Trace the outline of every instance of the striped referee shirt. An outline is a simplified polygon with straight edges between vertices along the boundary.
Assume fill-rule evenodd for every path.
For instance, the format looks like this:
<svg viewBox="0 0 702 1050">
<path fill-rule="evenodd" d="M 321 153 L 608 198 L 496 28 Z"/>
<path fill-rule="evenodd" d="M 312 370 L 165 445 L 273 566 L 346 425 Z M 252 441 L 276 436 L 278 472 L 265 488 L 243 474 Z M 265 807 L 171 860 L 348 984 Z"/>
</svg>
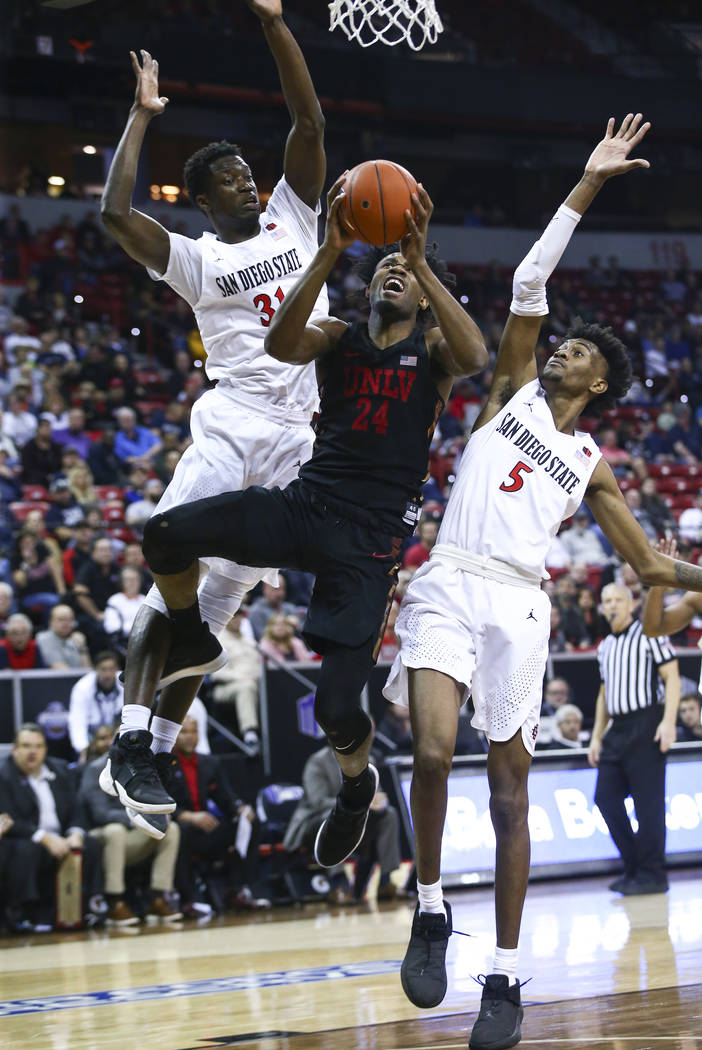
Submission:
<svg viewBox="0 0 702 1050">
<path fill-rule="evenodd" d="M 658 673 L 658 667 L 677 658 L 667 636 L 647 637 L 643 632 L 641 622 L 635 619 L 625 630 L 617 634 L 612 633 L 599 644 L 597 651 L 601 679 L 605 688 L 606 711 L 610 717 L 631 713 L 664 702 L 664 684 Z"/>
</svg>

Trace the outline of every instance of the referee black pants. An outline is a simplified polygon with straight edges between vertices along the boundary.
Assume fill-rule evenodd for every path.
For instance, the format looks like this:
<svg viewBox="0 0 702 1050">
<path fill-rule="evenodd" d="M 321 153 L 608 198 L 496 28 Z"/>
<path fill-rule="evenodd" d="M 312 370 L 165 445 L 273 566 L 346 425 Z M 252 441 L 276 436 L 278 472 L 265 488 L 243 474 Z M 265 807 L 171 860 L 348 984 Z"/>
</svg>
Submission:
<svg viewBox="0 0 702 1050">
<path fill-rule="evenodd" d="M 666 880 L 665 863 L 665 777 L 666 757 L 653 739 L 662 713 L 658 706 L 641 711 L 615 717 L 603 740 L 595 794 L 595 800 L 624 863 L 625 875 L 660 883 Z M 633 800 L 639 830 L 635 834 L 625 809 L 625 801 L 630 795 Z"/>
</svg>

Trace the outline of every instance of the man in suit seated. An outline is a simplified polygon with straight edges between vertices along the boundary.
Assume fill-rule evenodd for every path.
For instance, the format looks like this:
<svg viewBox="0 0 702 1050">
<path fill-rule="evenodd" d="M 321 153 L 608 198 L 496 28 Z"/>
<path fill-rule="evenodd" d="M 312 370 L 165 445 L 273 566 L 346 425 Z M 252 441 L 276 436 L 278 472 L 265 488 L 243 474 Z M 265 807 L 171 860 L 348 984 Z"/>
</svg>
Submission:
<svg viewBox="0 0 702 1050">
<path fill-rule="evenodd" d="M 187 715 L 176 740 L 168 790 L 176 803 L 175 818 L 180 828 L 181 841 L 176 872 L 176 885 L 181 895 L 182 908 L 186 916 L 193 912 L 194 890 L 193 857 L 206 860 L 223 860 L 226 865 L 231 902 L 235 907 L 248 908 L 270 907 L 270 900 L 255 895 L 258 872 L 259 823 L 253 809 L 236 796 L 216 756 L 197 754 L 198 726 L 194 718 Z"/>
<path fill-rule="evenodd" d="M 101 844 L 104 884 L 108 907 L 106 919 L 108 925 L 119 927 L 137 925 L 140 921 L 125 899 L 126 888 L 125 877 L 126 869 L 152 857 L 150 876 L 150 899 L 145 918 L 148 923 L 176 921 L 182 919 L 182 912 L 172 907 L 166 896 L 174 889 L 174 876 L 180 838 L 180 830 L 178 824 L 170 820 L 165 836 L 157 841 L 139 828 L 131 826 L 126 810 L 117 798 L 106 794 L 99 786 L 98 779 L 108 759 L 107 752 L 114 736 L 112 731 L 103 754 L 88 763 L 82 775 L 79 795 L 90 836 Z"/>
<path fill-rule="evenodd" d="M 351 903 L 361 897 L 365 889 L 365 882 L 376 860 L 380 866 L 380 881 L 377 900 L 389 900 L 403 894 L 390 880 L 390 875 L 401 863 L 399 844 L 399 823 L 397 811 L 388 801 L 387 795 L 382 791 L 377 791 L 370 809 L 364 835 L 356 852 L 359 862 L 352 897 L 345 896 L 338 886 L 330 899 L 335 903 Z M 339 767 L 332 749 L 326 746 L 308 758 L 303 771 L 304 796 L 297 805 L 284 836 L 283 845 L 291 851 L 304 847 L 312 848 L 319 828 L 331 808 L 335 805 L 340 783 Z M 336 874 L 337 868 L 330 868 L 330 873 Z"/>
<path fill-rule="evenodd" d="M 8 813 L 0 813 L 0 901 L 2 901 L 2 914 L 0 914 L 0 925 L 6 923 L 11 932 L 30 932 L 37 927 L 27 919 L 23 918 L 26 906 L 30 903 L 27 899 L 24 869 L 31 850 L 31 842 L 8 837 L 14 822 Z"/>
<path fill-rule="evenodd" d="M 0 766 L 0 811 L 8 814 L 13 822 L 7 833 L 9 839 L 23 842 L 23 860 L 24 900 L 20 914 L 14 916 L 12 926 L 38 922 L 40 902 L 53 899 L 56 865 L 74 849 L 83 853 L 83 897 L 92 899 L 102 893 L 98 842 L 86 835 L 78 803 L 74 776 L 64 761 L 47 757 L 46 738 L 40 725 L 25 722 L 17 731 L 12 752 Z"/>
</svg>

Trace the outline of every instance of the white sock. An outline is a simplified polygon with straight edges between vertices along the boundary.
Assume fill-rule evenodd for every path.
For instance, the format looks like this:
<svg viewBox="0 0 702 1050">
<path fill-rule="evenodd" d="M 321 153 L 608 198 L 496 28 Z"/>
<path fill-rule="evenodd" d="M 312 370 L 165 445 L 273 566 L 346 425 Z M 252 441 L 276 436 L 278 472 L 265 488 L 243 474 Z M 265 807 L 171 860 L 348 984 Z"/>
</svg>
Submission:
<svg viewBox="0 0 702 1050">
<path fill-rule="evenodd" d="M 136 730 L 148 730 L 151 713 L 150 708 L 137 704 L 125 704 L 122 709 L 119 735 Z"/>
<path fill-rule="evenodd" d="M 508 976 L 510 986 L 516 983 L 516 973 L 518 962 L 519 949 L 503 949 L 496 946 L 492 973 Z"/>
<path fill-rule="evenodd" d="M 417 887 L 419 902 L 419 908 L 420 912 L 438 914 L 442 914 L 447 918 L 443 900 L 441 881 L 440 877 L 434 884 L 427 884 L 417 883 Z"/>
<path fill-rule="evenodd" d="M 152 753 L 170 752 L 173 750 L 177 736 L 181 728 L 181 724 L 157 716 L 153 716 L 150 727 L 153 737 L 151 748 Z"/>
</svg>

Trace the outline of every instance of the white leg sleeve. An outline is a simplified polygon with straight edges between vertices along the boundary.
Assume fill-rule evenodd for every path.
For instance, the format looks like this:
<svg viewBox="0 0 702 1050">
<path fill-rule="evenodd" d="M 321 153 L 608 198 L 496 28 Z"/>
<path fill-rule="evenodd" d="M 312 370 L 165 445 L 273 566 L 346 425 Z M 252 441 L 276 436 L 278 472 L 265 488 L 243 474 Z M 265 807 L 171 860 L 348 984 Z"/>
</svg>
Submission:
<svg viewBox="0 0 702 1050">
<path fill-rule="evenodd" d="M 548 306 L 545 285 L 559 261 L 581 217 L 579 213 L 565 205 L 561 205 L 545 231 L 516 269 L 513 280 L 513 298 L 510 308 L 511 312 L 520 316 L 545 316 L 548 312 Z"/>
<path fill-rule="evenodd" d="M 219 636 L 241 604 L 246 594 L 256 585 L 255 573 L 249 569 L 243 569 L 248 578 L 240 580 L 211 571 L 206 574 L 201 581 L 198 590 L 198 596 L 202 620 L 208 623 L 213 634 Z M 153 584 L 146 596 L 145 604 L 168 617 L 168 610 L 157 587 Z M 259 578 L 265 578 L 267 570 L 261 569 Z"/>
</svg>

